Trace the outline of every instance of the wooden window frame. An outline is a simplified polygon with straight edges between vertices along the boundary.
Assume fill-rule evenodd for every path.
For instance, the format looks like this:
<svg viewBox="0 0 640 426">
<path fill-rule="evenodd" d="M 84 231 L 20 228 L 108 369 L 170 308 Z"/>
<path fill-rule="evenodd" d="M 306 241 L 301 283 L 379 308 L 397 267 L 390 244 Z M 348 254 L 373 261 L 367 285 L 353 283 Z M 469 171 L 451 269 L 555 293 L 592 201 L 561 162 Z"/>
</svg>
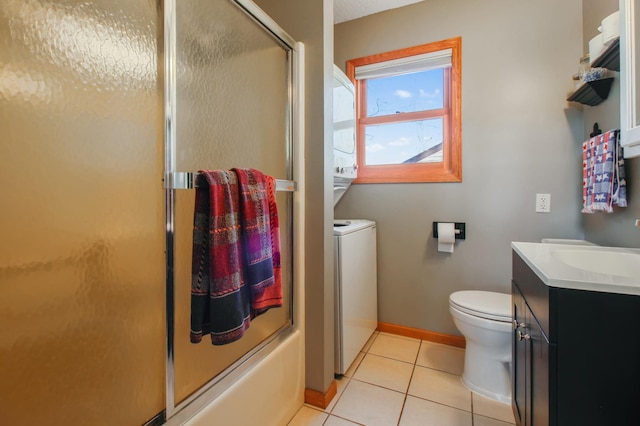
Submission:
<svg viewBox="0 0 640 426">
<path fill-rule="evenodd" d="M 358 176 L 354 183 L 395 183 L 418 182 L 462 182 L 462 176 L 461 69 L 461 36 L 436 42 L 350 60 L 346 64 L 347 75 L 356 87 L 356 131 Z M 378 117 L 367 117 L 366 104 L 366 80 L 356 80 L 355 75 L 356 68 L 365 65 L 439 51 L 451 49 L 451 67 L 444 69 L 444 105 L 441 109 L 402 113 Z M 436 163 L 424 163 L 381 165 L 365 165 L 365 129 L 367 125 L 400 123 L 428 119 L 443 118 L 443 161 Z"/>
</svg>

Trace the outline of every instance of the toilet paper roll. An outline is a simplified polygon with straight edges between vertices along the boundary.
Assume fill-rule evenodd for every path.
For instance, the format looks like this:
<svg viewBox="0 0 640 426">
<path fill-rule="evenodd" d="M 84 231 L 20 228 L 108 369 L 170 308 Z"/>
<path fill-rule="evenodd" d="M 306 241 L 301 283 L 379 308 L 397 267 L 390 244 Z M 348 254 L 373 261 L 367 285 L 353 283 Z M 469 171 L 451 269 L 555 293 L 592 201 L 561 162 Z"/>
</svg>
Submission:
<svg viewBox="0 0 640 426">
<path fill-rule="evenodd" d="M 455 239 L 455 230 L 454 223 L 446 223 L 440 222 L 437 224 L 438 234 L 438 251 L 441 252 L 453 253 L 454 249 Z"/>
</svg>

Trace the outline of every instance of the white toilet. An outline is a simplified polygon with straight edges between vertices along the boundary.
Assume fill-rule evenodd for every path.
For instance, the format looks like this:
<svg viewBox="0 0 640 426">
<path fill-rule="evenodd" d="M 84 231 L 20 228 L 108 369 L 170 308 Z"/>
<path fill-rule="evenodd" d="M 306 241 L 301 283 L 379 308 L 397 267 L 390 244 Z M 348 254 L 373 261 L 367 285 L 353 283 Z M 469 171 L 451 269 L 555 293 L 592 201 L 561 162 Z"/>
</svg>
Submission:
<svg viewBox="0 0 640 426">
<path fill-rule="evenodd" d="M 511 403 L 511 391 L 510 368 L 512 354 L 511 349 L 512 317 L 511 294 L 471 290 L 452 293 L 449 298 L 449 309 L 455 324 L 466 340 L 466 347 L 462 380 L 466 387 L 479 394 L 504 403 Z"/>
</svg>

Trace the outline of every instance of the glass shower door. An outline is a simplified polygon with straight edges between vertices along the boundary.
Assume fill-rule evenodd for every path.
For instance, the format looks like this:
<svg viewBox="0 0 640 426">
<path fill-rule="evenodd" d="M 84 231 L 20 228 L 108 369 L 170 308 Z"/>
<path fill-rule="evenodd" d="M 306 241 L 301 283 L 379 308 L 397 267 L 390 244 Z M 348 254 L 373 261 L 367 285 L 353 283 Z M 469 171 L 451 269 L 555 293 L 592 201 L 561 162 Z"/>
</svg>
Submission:
<svg viewBox="0 0 640 426">
<path fill-rule="evenodd" d="M 291 51 L 233 1 L 196 0 L 187 2 L 176 2 L 176 68 L 175 143 L 176 171 L 195 172 L 202 169 L 254 168 L 278 179 L 292 179 L 291 148 Z M 189 343 L 192 236 L 195 190 L 177 190 L 175 194 L 175 317 L 175 400 L 178 405 L 279 330 L 291 323 L 292 241 L 292 193 L 278 191 L 277 198 L 281 234 L 284 305 L 254 319 L 246 333 L 240 340 L 224 346 L 213 346 L 208 335 L 198 344 Z"/>
<path fill-rule="evenodd" d="M 161 13 L 155 2 L 143 0 L 42 1 L 4 0 L 0 3 L 0 126 L 2 130 L 0 149 L 0 294 L 0 425 L 140 425 L 164 410 L 165 325 L 164 320 L 164 196 L 159 178 L 162 174 L 162 99 L 158 84 L 157 55 Z"/>
</svg>

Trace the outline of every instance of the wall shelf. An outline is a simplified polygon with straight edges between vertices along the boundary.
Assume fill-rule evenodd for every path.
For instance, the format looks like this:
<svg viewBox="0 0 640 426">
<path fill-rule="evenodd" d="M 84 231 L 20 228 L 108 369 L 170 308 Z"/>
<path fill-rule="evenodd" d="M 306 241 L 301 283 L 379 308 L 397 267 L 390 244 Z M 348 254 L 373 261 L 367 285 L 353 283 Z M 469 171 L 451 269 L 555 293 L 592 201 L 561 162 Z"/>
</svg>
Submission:
<svg viewBox="0 0 640 426">
<path fill-rule="evenodd" d="M 587 82 L 586 82 L 567 98 L 568 101 L 576 102 L 591 106 L 597 105 L 607 99 L 613 81 L 613 77 Z M 617 38 L 589 65 L 593 68 L 605 68 L 609 70 L 619 72 L 620 70 L 620 39 Z"/>
<path fill-rule="evenodd" d="M 620 40 L 621 39 L 617 38 L 591 63 L 591 67 L 595 68 L 598 67 L 606 68 L 613 71 L 620 71 Z"/>
<path fill-rule="evenodd" d="M 579 102 L 586 105 L 593 106 L 598 105 L 607 98 L 614 78 L 612 77 L 588 82 L 586 82 L 571 95 L 567 99 L 567 101 Z"/>
</svg>

